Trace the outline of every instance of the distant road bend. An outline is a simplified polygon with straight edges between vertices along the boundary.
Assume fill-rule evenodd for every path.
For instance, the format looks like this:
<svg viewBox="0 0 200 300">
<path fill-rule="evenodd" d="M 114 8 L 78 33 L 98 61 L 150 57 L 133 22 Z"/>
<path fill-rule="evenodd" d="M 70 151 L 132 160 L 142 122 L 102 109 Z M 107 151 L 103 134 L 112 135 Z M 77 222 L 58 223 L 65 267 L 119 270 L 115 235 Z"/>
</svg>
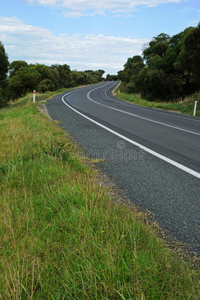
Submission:
<svg viewBox="0 0 200 300">
<path fill-rule="evenodd" d="M 86 150 L 86 154 L 105 159 L 98 165 L 119 187 L 123 189 L 130 200 L 140 207 L 150 211 L 163 229 L 176 240 L 190 246 L 192 251 L 196 251 L 200 256 L 200 119 L 159 110 L 141 107 L 118 99 L 112 94 L 113 89 L 117 86 L 118 82 L 106 82 L 97 85 L 74 90 L 55 97 L 48 102 L 47 109 L 52 118 L 61 121 L 63 126 Z"/>
</svg>

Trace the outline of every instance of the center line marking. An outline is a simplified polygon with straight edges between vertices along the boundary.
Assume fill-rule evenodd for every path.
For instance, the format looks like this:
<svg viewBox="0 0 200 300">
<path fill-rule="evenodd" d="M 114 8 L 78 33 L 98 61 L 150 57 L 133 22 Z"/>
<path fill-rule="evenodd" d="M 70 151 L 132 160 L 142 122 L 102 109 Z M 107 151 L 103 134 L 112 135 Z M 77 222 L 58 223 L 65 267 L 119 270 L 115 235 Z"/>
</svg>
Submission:
<svg viewBox="0 0 200 300">
<path fill-rule="evenodd" d="M 91 92 L 92 92 L 101 87 L 96 88 L 87 93 L 87 98 L 92 102 L 101 106 L 103 106 L 109 109 L 117 111 L 128 115 L 133 116 L 137 118 L 141 119 L 154 123 L 171 128 L 182 131 L 192 134 L 200 136 L 200 133 L 198 133 L 191 131 L 180 128 L 175 126 L 169 125 L 168 124 L 157 121 L 155 121 L 151 119 L 146 118 L 132 113 L 121 110 L 116 108 L 110 107 L 104 104 L 100 103 L 96 101 L 90 97 Z M 108 99 L 114 100 L 112 99 L 106 95 Z"/>
</svg>

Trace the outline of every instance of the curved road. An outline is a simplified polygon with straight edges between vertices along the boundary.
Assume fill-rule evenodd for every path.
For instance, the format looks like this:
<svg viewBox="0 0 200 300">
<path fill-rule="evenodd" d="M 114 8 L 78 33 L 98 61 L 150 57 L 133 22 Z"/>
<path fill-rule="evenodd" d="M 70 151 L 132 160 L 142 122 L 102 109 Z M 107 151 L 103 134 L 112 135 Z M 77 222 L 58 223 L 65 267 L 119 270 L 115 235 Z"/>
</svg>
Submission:
<svg viewBox="0 0 200 300">
<path fill-rule="evenodd" d="M 196 118 L 167 112 L 160 110 L 145 108 L 120 100 L 113 96 L 112 90 L 119 82 L 106 82 L 97 85 L 74 90 L 55 97 L 48 101 L 47 109 L 51 117 L 62 122 L 62 127 L 68 131 L 84 148 L 84 153 L 91 157 L 103 159 L 99 166 L 120 188 L 124 190 L 129 199 L 141 208 L 149 210 L 162 228 L 174 239 L 190 246 L 192 252 L 197 252 L 200 256 L 200 120 Z"/>
</svg>

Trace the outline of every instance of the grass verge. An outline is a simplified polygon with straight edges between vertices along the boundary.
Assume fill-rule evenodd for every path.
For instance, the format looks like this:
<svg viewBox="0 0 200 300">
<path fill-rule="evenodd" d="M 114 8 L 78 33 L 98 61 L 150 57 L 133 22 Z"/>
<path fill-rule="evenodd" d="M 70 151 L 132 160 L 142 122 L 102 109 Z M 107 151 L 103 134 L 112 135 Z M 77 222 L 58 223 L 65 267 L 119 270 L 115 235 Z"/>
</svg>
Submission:
<svg viewBox="0 0 200 300">
<path fill-rule="evenodd" d="M 169 110 L 181 113 L 182 114 L 193 115 L 195 101 L 198 101 L 198 104 L 196 112 L 196 117 L 200 117 L 200 93 L 196 93 L 192 95 L 187 97 L 183 100 L 176 102 L 177 103 L 171 102 L 162 102 L 148 101 L 141 97 L 140 94 L 128 94 L 124 92 L 118 92 L 120 88 L 119 86 L 115 91 L 115 96 L 122 100 L 123 100 L 134 103 L 134 104 L 146 107 L 152 108 L 156 108 L 165 110 Z"/>
<path fill-rule="evenodd" d="M 0 299 L 178 299 L 200 299 L 200 272 L 181 260 L 171 251 L 165 247 L 164 242 L 159 239 L 151 226 L 146 226 L 142 221 L 142 217 L 127 205 L 117 204 L 109 198 L 108 188 L 95 184 L 94 171 L 91 167 L 85 166 L 81 158 L 77 157 L 77 149 L 66 134 L 45 116 L 38 111 L 37 105 L 32 103 L 31 96 L 27 96 L 11 106 L 0 111 L 0 138 L 1 142 L 0 155 Z M 41 101 L 43 96 L 36 98 Z"/>
</svg>

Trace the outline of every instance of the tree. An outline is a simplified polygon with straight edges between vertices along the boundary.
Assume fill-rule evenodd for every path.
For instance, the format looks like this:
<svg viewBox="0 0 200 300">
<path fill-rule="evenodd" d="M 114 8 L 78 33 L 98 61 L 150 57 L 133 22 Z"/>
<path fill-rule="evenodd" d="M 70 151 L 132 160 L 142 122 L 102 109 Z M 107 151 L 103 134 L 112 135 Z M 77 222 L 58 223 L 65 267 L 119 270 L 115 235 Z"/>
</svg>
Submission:
<svg viewBox="0 0 200 300">
<path fill-rule="evenodd" d="M 138 55 L 128 58 L 127 61 L 124 66 L 124 70 L 119 72 L 118 73 L 119 79 L 126 83 L 129 83 L 132 75 L 137 75 L 144 67 L 144 63 L 142 57 Z"/>
<path fill-rule="evenodd" d="M 50 67 L 47 66 L 43 64 L 36 64 L 35 66 L 33 65 L 35 68 L 40 74 L 41 75 L 41 79 L 42 81 L 46 79 L 51 79 L 52 75 L 51 76 L 51 71 Z"/>
<path fill-rule="evenodd" d="M 118 79 L 118 75 L 113 75 L 107 74 L 106 79 L 104 80 L 109 81 L 117 81 Z"/>
<path fill-rule="evenodd" d="M 7 98 L 7 84 L 8 86 L 7 79 L 7 75 L 9 64 L 8 57 L 5 51 L 5 49 L 2 43 L 0 41 L 0 107 L 4 106 L 6 103 L 8 99 Z"/>
<path fill-rule="evenodd" d="M 131 93 L 134 92 L 141 92 L 142 95 L 152 101 L 156 99 L 161 101 L 176 100 L 181 97 L 181 98 L 200 90 L 200 24 L 196 27 L 190 27 L 179 33 L 171 37 L 169 35 L 162 33 L 155 37 L 153 39 L 143 51 L 143 61 L 139 55 L 132 58 L 128 58 L 123 71 L 118 72 L 119 79 L 122 81 L 121 90 Z"/>
<path fill-rule="evenodd" d="M 54 90 L 54 86 L 51 79 L 45 79 L 41 81 L 38 86 L 38 91 L 43 93 L 47 91 L 51 91 Z"/>
<path fill-rule="evenodd" d="M 184 45 L 184 50 L 186 56 L 187 54 L 187 61 L 190 65 L 190 84 L 191 84 L 195 86 L 195 89 L 200 89 L 200 22 L 196 28 L 191 28 L 191 29 L 188 33 L 185 38 Z"/>
<path fill-rule="evenodd" d="M 120 80 L 124 83 L 125 83 L 125 91 L 129 93 L 137 92 L 139 91 L 138 80 L 138 75 L 143 69 L 145 66 L 142 57 L 138 55 L 129 58 L 124 66 L 124 70 L 117 73 Z"/>
<path fill-rule="evenodd" d="M 37 87 L 41 79 L 41 75 L 40 74 L 36 69 L 36 68 L 32 66 L 28 66 L 26 67 L 22 67 L 18 70 L 14 76 L 10 78 L 9 85 L 9 89 L 10 97 L 14 99 L 15 99 L 27 93 L 37 89 Z"/>
<path fill-rule="evenodd" d="M 28 65 L 28 63 L 24 61 L 20 60 L 15 60 L 17 61 L 12 61 L 14 62 L 10 63 L 9 68 L 10 78 L 14 76 L 15 74 L 16 76 L 16 72 L 22 67 L 27 67 Z"/>
<path fill-rule="evenodd" d="M 181 81 L 177 79 L 174 75 L 170 74 L 170 75 L 166 74 L 163 70 L 161 70 L 146 68 L 139 75 L 140 89 L 142 96 L 146 98 L 151 101 L 157 100 L 164 101 L 171 101 L 175 100 L 180 96 L 182 85 L 181 86 Z"/>
<path fill-rule="evenodd" d="M 72 86 L 82 85 L 85 84 L 85 78 L 82 72 L 74 71 L 72 71 Z"/>
<path fill-rule="evenodd" d="M 159 58 L 164 58 L 166 54 L 167 48 L 168 50 L 169 44 L 170 36 L 164 33 L 162 33 L 157 36 L 158 37 L 154 37 L 152 41 L 149 43 L 149 47 L 145 48 L 143 52 L 143 57 L 147 64 L 148 66 L 151 61 L 151 60 L 155 55 L 161 57 Z"/>
<path fill-rule="evenodd" d="M 51 74 L 50 78 L 53 84 L 53 90 L 55 90 L 59 88 L 60 86 L 60 80 L 59 73 L 56 67 L 54 66 L 56 65 L 52 65 L 50 68 L 50 74 Z"/>
<path fill-rule="evenodd" d="M 100 69 L 97 71 L 95 71 L 97 75 L 97 79 L 99 83 L 101 81 L 104 79 L 102 77 L 105 72 L 106 71 Z"/>
<path fill-rule="evenodd" d="M 155 98 L 156 97 L 161 100 L 166 100 L 171 97 L 172 100 L 179 97 L 183 97 L 194 92 L 196 86 L 196 89 L 200 88 L 200 79 L 200 64 L 199 60 L 200 54 L 200 50 L 198 47 L 200 40 L 200 25 L 199 28 L 190 27 L 170 38 L 167 34 L 161 34 L 156 37 L 150 42 L 148 47 L 143 51 L 143 56 L 148 66 L 148 70 L 145 74 L 145 80 L 147 80 L 147 86 L 144 88 L 144 80 L 141 82 L 143 87 L 143 94 L 147 94 L 149 99 Z M 144 92 L 144 90 L 150 87 L 154 87 L 155 90 L 147 93 Z M 157 81 L 157 86 L 153 83 Z M 158 77 L 158 73 L 160 77 L 160 81 Z M 139 78 L 144 78 L 143 76 Z"/>
<path fill-rule="evenodd" d="M 56 70 L 58 73 L 59 78 L 58 87 L 61 88 L 70 87 L 71 85 L 72 80 L 72 76 L 70 68 L 68 65 L 64 64 L 65 65 L 52 65 L 51 68 L 52 69 Z"/>
<path fill-rule="evenodd" d="M 5 51 L 5 49 L 2 43 L 0 41 L 0 82 L 1 82 L 7 78 L 7 74 L 9 65 L 8 57 Z"/>
</svg>

